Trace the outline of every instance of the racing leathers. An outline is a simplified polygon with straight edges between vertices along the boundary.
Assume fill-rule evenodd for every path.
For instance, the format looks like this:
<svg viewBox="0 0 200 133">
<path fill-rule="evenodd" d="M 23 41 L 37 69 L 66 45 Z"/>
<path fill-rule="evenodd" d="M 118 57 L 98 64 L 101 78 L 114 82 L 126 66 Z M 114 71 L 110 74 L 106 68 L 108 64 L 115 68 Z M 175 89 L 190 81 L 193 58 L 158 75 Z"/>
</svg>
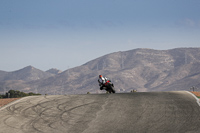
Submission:
<svg viewBox="0 0 200 133">
<path fill-rule="evenodd" d="M 103 90 L 103 87 L 105 87 L 105 85 L 108 80 L 106 77 L 101 76 L 100 78 L 99 76 L 98 83 L 99 81 L 100 90 Z"/>
</svg>

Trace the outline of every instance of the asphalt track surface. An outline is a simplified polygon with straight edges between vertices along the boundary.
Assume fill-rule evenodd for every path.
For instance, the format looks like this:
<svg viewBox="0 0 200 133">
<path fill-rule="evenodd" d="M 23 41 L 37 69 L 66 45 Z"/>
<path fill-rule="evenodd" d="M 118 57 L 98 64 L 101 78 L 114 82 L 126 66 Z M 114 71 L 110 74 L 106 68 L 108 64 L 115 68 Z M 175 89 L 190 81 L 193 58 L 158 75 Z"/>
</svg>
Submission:
<svg viewBox="0 0 200 133">
<path fill-rule="evenodd" d="M 0 133 L 200 133 L 200 108 L 195 98 L 187 92 L 140 92 L 136 93 L 118 94 L 106 94 L 74 95 L 44 96 L 34 96 L 23 98 L 0 109 Z"/>
</svg>

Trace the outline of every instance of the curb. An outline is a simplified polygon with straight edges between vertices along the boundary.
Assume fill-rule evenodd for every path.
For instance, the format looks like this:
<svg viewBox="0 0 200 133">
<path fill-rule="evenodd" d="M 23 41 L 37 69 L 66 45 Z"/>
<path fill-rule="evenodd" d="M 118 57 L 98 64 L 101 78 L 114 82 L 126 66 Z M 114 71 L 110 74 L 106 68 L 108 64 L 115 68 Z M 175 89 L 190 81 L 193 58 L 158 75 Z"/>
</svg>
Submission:
<svg viewBox="0 0 200 133">
<path fill-rule="evenodd" d="M 195 98 L 198 105 L 200 106 L 200 99 L 198 98 L 192 93 L 188 91 L 185 91 L 190 94 Z"/>
</svg>

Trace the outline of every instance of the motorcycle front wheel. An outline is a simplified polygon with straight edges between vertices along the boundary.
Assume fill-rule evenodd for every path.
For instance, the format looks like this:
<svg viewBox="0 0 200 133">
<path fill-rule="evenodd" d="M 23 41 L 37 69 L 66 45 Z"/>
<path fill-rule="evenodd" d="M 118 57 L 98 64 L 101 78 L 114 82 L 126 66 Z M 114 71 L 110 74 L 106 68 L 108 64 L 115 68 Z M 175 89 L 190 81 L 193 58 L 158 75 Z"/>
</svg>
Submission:
<svg viewBox="0 0 200 133">
<path fill-rule="evenodd" d="M 109 89 L 108 92 L 111 93 L 115 93 L 115 90 L 113 86 L 111 85 L 109 85 Z"/>
<path fill-rule="evenodd" d="M 114 87 L 111 86 L 112 90 L 111 88 L 112 93 L 115 93 L 115 91 Z"/>
</svg>

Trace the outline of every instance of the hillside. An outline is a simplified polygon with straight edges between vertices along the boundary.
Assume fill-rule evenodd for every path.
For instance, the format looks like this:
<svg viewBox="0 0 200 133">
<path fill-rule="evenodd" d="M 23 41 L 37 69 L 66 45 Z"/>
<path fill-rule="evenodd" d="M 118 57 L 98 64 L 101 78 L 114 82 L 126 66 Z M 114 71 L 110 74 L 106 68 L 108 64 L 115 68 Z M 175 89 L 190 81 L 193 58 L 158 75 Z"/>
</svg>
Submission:
<svg viewBox="0 0 200 133">
<path fill-rule="evenodd" d="M 47 78 L 52 76 L 52 74 L 45 72 L 42 71 L 38 69 L 31 66 L 28 66 L 26 67 L 16 71 L 10 72 L 2 72 L 4 71 L 0 72 L 1 81 L 15 80 L 19 80 L 28 81 L 37 80 Z M 1 73 L 2 73 L 4 74 L 2 75 Z"/>
<path fill-rule="evenodd" d="M 55 68 L 53 68 L 46 71 L 47 72 L 55 75 L 61 73 L 62 71 Z"/>
<path fill-rule="evenodd" d="M 99 87 L 97 83 L 98 75 L 101 74 L 111 79 L 115 85 L 117 92 L 129 92 L 133 89 L 140 91 L 160 91 L 183 90 L 188 90 L 192 86 L 200 87 L 199 78 L 200 80 L 200 48 L 176 48 L 178 49 L 164 50 L 142 49 L 136 49 L 128 51 L 112 53 L 98 58 L 88 62 L 80 66 L 73 68 L 67 70 L 54 76 L 50 76 L 49 78 L 43 78 L 39 80 L 34 80 L 18 84 L 25 87 L 20 90 L 31 91 L 36 92 L 44 94 L 77 94 L 89 92 L 95 93 L 99 93 Z M 16 84 L 15 88 L 19 88 Z"/>
<path fill-rule="evenodd" d="M 46 72 L 44 72 L 38 69 L 33 67 L 34 66 L 28 66 L 17 71 L 9 72 L 0 71 L 0 91 L 1 93 L 9 90 L 10 89 L 22 90 L 21 89 L 29 90 L 30 88 L 27 82 L 31 82 L 32 81 L 44 79 L 53 76 L 53 74 Z"/>
</svg>

